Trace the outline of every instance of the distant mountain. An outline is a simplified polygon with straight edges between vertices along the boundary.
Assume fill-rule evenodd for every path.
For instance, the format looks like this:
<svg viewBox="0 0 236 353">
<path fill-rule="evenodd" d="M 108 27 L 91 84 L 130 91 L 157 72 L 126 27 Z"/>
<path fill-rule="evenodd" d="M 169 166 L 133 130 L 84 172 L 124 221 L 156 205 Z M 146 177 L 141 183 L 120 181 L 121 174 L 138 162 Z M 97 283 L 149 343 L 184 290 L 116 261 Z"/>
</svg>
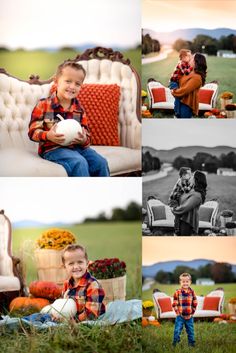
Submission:
<svg viewBox="0 0 236 353">
<path fill-rule="evenodd" d="M 199 152 L 201 152 L 208 153 L 217 157 L 219 157 L 222 153 L 226 154 L 230 152 L 235 152 L 236 154 L 236 148 L 235 148 L 228 146 L 204 147 L 206 146 L 193 146 L 179 147 L 168 150 L 157 150 L 152 147 L 144 146 L 143 147 L 143 153 L 149 151 L 152 156 L 158 157 L 161 161 L 161 162 L 165 162 L 172 163 L 175 159 L 176 157 L 181 156 L 185 158 L 192 158 Z"/>
<path fill-rule="evenodd" d="M 153 39 L 157 39 L 162 44 L 170 44 L 174 43 L 177 39 L 180 39 L 192 41 L 197 35 L 205 35 L 218 39 L 222 36 L 227 36 L 231 34 L 232 34 L 236 35 L 236 31 L 235 29 L 225 28 L 207 29 L 201 28 L 191 28 L 187 29 L 181 29 L 170 32 L 157 32 L 150 29 L 143 29 L 143 33 L 144 35 L 148 33 Z"/>
<path fill-rule="evenodd" d="M 13 229 L 22 228 L 43 228 L 58 227 L 62 227 L 71 226 L 72 223 L 68 224 L 68 223 L 59 222 L 51 223 L 46 223 L 30 220 L 24 220 L 20 221 L 14 222 L 12 224 Z"/>
<path fill-rule="evenodd" d="M 187 261 L 183 261 L 177 260 L 173 261 L 161 262 L 148 266 L 143 266 L 142 269 L 142 273 L 144 277 L 155 277 L 156 273 L 161 270 L 168 272 L 173 272 L 176 267 L 179 266 L 188 266 L 188 267 L 196 269 L 200 267 L 200 266 L 204 266 L 210 263 L 210 264 L 214 264 L 216 262 L 212 260 L 202 259 L 195 259 L 197 260 Z M 232 265 L 232 270 L 236 275 L 236 265 Z"/>
</svg>

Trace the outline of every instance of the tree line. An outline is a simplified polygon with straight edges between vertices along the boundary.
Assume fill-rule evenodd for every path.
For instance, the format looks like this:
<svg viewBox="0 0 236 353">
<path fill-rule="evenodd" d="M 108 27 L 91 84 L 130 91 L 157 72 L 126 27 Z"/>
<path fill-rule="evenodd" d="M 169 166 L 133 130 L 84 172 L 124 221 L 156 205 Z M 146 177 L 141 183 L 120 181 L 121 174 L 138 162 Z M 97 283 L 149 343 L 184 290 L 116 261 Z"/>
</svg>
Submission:
<svg viewBox="0 0 236 353">
<path fill-rule="evenodd" d="M 146 173 L 152 170 L 159 171 L 161 167 L 161 163 L 159 158 L 157 157 L 153 157 L 149 151 L 142 153 L 142 171 Z"/>
<path fill-rule="evenodd" d="M 195 37 L 192 41 L 189 41 L 181 39 L 177 39 L 173 45 L 173 49 L 179 52 L 183 48 L 191 50 L 193 53 L 197 52 L 201 52 L 210 55 L 216 55 L 218 50 L 231 50 L 236 54 L 236 37 L 233 33 L 227 36 L 222 36 L 218 39 L 205 35 L 200 34 Z M 142 36 L 142 54 L 147 54 L 153 52 L 159 52 L 161 48 L 161 43 L 156 39 L 154 39 L 148 34 Z"/>
<path fill-rule="evenodd" d="M 141 207 L 142 206 L 137 203 L 132 201 L 124 208 L 117 207 L 112 209 L 111 216 L 107 216 L 104 211 L 100 213 L 95 217 L 88 217 L 84 219 L 83 223 L 104 222 L 125 221 L 140 221 L 141 219 Z"/>
<path fill-rule="evenodd" d="M 173 163 L 173 167 L 178 170 L 182 167 L 185 166 L 185 167 L 189 167 L 193 170 L 201 170 L 205 171 L 209 173 L 217 173 L 217 169 L 220 168 L 231 168 L 236 171 L 236 156 L 235 152 L 230 152 L 227 154 L 221 154 L 219 158 L 208 153 L 200 152 L 198 152 L 192 159 L 190 158 L 185 158 L 181 156 L 176 157 Z"/>
<path fill-rule="evenodd" d="M 210 263 L 204 266 L 200 266 L 197 270 L 187 266 L 177 266 L 173 272 L 168 272 L 161 270 L 156 273 L 155 277 L 155 281 L 162 284 L 170 284 L 179 283 L 179 277 L 182 273 L 186 272 L 190 273 L 192 278 L 192 282 L 195 283 L 198 278 L 206 278 L 211 279 L 215 281 L 215 283 L 229 283 L 236 282 L 236 277 L 232 270 L 232 266 L 227 263 L 216 263 L 210 264 Z"/>
</svg>

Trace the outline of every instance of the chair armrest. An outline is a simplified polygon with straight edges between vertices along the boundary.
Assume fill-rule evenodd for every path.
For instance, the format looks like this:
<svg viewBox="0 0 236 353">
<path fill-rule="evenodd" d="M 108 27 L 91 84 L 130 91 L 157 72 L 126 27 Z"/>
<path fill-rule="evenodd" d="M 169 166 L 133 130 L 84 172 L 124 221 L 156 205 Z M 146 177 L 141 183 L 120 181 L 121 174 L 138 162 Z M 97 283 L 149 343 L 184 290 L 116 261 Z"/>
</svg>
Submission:
<svg viewBox="0 0 236 353">
<path fill-rule="evenodd" d="M 12 256 L 13 268 L 13 272 L 15 276 L 19 278 L 20 284 L 20 294 L 24 294 L 24 293 L 26 286 L 25 287 L 23 272 L 22 263 L 19 257 Z"/>
</svg>

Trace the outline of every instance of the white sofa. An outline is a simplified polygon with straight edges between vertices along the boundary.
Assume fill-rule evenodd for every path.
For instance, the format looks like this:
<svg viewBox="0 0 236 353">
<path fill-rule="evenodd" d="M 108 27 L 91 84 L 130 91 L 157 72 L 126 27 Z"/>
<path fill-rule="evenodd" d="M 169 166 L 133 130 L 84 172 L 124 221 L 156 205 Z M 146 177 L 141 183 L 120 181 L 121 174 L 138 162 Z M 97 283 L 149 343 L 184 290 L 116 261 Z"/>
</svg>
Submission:
<svg viewBox="0 0 236 353">
<path fill-rule="evenodd" d="M 162 83 L 153 79 L 150 79 L 147 84 L 147 91 L 149 104 L 149 108 L 152 109 L 159 109 L 173 110 L 174 108 L 174 101 L 175 99 L 171 92 L 169 88 L 164 86 Z M 208 104 L 204 103 L 200 100 L 199 105 L 199 110 L 201 111 L 205 111 L 213 109 L 216 105 L 217 96 L 218 88 L 218 84 L 215 82 L 205 84 L 202 88 L 201 86 L 200 90 L 203 94 L 204 89 L 206 94 L 207 92 L 205 91 L 212 91 L 212 95 L 210 99 Z M 153 93 L 156 88 L 160 88 L 164 90 L 159 93 L 165 93 L 160 96 L 160 99 L 155 99 L 155 98 Z M 158 97 L 158 93 L 156 96 Z"/>
<path fill-rule="evenodd" d="M 67 176 L 65 169 L 59 165 L 42 159 L 37 153 L 38 144 L 29 140 L 27 133 L 32 110 L 36 103 L 40 98 L 47 97 L 52 83 L 52 79 L 47 81 L 39 81 L 38 76 L 32 76 L 29 81 L 23 81 L 10 76 L 4 69 L 0 69 L 0 176 L 33 176 L 37 177 L 42 176 Z M 87 72 L 86 76 L 85 83 L 112 84 L 117 84 L 120 88 L 120 94 L 118 128 L 120 140 L 120 146 L 92 146 L 96 151 L 105 157 L 108 161 L 111 175 L 125 175 L 131 173 L 135 173 L 139 174 L 141 170 L 141 133 L 140 112 L 140 80 L 138 75 L 129 63 L 129 60 L 124 60 L 122 54 L 118 52 L 114 52 L 110 49 L 97 47 L 99 48 L 89 49 L 84 53 L 76 58 L 83 66 Z"/>
<path fill-rule="evenodd" d="M 197 296 L 197 298 L 198 304 L 195 312 L 193 316 L 195 318 L 212 318 L 220 316 L 222 313 L 224 301 L 224 291 L 220 289 L 215 289 L 217 290 L 212 291 L 204 297 L 205 296 Z M 177 316 L 173 308 L 172 309 L 171 311 L 167 311 L 163 312 L 159 303 L 158 299 L 163 298 L 169 298 L 172 306 L 173 300 L 173 298 L 162 292 L 154 292 L 153 295 L 153 299 L 154 307 L 156 312 L 157 318 L 162 319 L 173 319 Z M 203 310 L 204 300 L 207 297 L 220 297 L 218 305 L 217 310 Z"/>
<path fill-rule="evenodd" d="M 2 312 L 4 307 L 7 308 L 8 305 L 13 298 L 22 294 L 24 288 L 22 274 L 20 268 L 20 260 L 12 255 L 12 243 L 11 224 L 9 219 L 4 215 L 4 211 L 2 209 L 0 212 L 0 312 Z"/>
<path fill-rule="evenodd" d="M 164 228 L 174 228 L 174 215 L 171 210 L 170 207 L 159 200 L 154 198 L 152 198 L 147 201 L 147 209 L 148 225 L 150 229 L 155 227 Z M 218 201 L 208 201 L 200 206 L 199 213 L 199 229 L 211 229 L 216 225 L 216 221 L 219 207 Z"/>
</svg>

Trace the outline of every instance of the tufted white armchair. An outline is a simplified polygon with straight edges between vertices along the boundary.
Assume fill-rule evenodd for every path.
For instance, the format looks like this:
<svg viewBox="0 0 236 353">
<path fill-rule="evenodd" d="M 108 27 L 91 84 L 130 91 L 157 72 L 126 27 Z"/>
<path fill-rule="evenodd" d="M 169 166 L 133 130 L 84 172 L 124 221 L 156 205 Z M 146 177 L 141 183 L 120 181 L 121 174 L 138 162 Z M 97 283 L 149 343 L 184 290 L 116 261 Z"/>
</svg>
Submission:
<svg viewBox="0 0 236 353">
<path fill-rule="evenodd" d="M 67 176 L 66 172 L 62 166 L 42 159 L 37 153 L 38 144 L 29 140 L 28 135 L 28 126 L 33 108 L 38 100 L 48 96 L 50 88 L 52 84 L 52 79 L 45 81 L 39 81 L 39 76 L 31 76 L 30 81 L 23 81 L 8 75 L 4 69 L 0 69 L 0 176 Z M 111 175 L 124 175 L 132 173 L 140 173 L 141 167 L 141 124 L 139 119 L 140 115 L 140 80 L 138 75 L 129 62 L 129 60 L 124 60 L 122 54 L 108 49 L 97 47 L 99 48 L 89 49 L 75 59 L 81 63 L 87 72 L 86 76 L 85 83 L 116 84 L 120 86 L 119 121 L 120 146 L 92 146 L 96 151 L 105 157 L 108 161 Z"/>
<path fill-rule="evenodd" d="M 20 264 L 20 260 L 12 255 L 11 230 L 11 224 L 8 218 L 4 214 L 3 209 L 0 213 L 0 312 L 2 312 L 4 307 L 6 308 L 11 300 L 18 295 L 23 293 L 23 281 L 21 272 L 19 264 Z"/>
</svg>

